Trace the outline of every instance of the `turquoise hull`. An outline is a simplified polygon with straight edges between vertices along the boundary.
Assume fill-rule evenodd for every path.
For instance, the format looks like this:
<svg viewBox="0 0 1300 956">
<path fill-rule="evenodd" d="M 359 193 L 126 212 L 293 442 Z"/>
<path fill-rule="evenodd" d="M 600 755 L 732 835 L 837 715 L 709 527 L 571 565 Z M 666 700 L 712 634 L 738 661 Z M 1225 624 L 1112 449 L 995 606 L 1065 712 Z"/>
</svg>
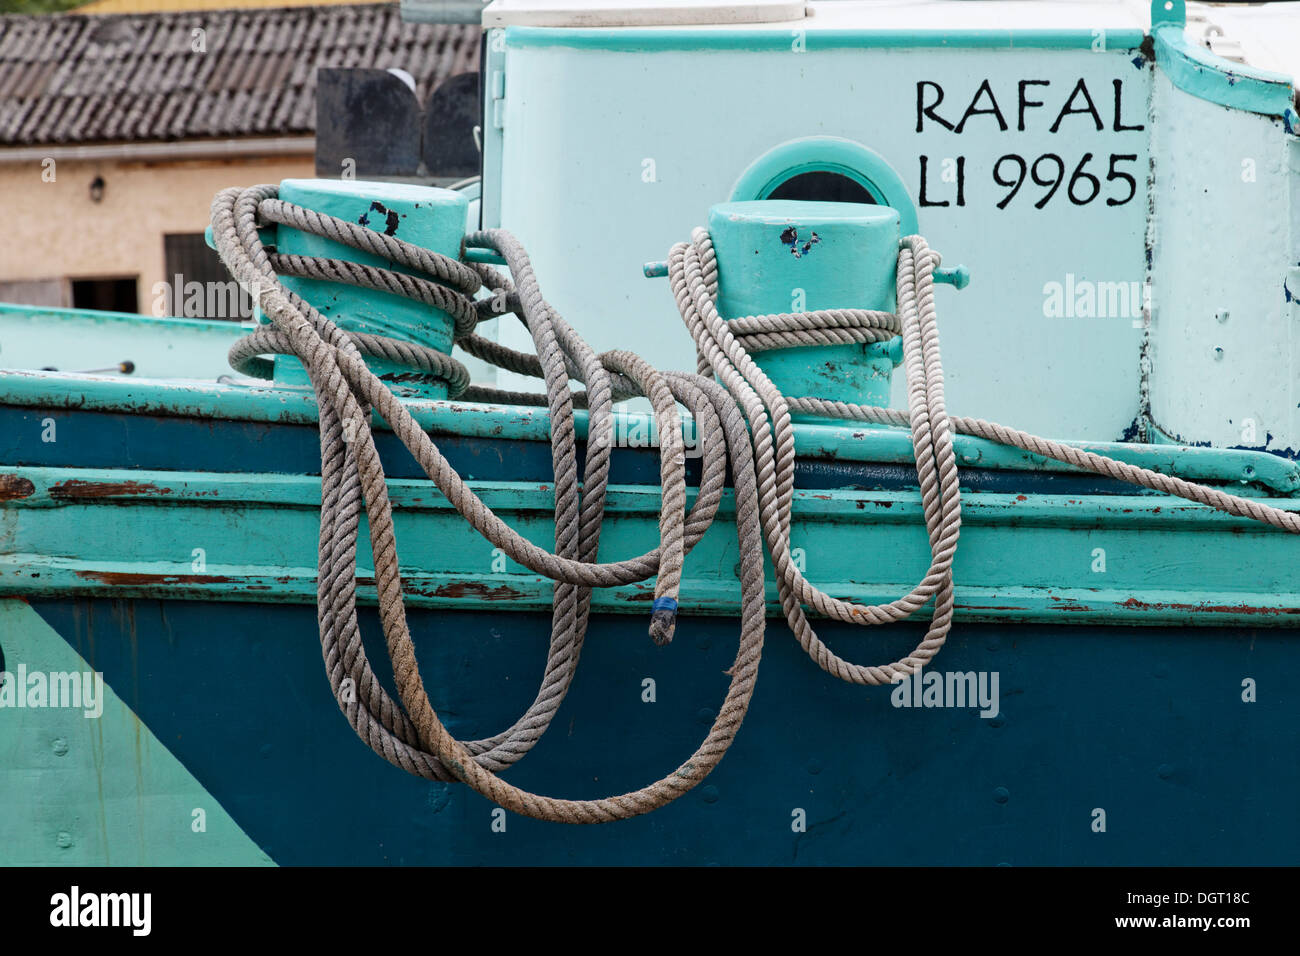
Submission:
<svg viewBox="0 0 1300 956">
<path fill-rule="evenodd" d="M 1296 815 L 1300 590 L 1290 536 L 1094 477 L 1030 468 L 967 471 L 956 630 L 936 662 L 938 672 L 998 675 L 993 706 L 936 707 L 895 687 L 858 688 L 831 680 L 799 650 L 774 605 L 754 703 L 733 749 L 700 787 L 658 813 L 608 826 L 565 828 L 503 813 L 465 787 L 418 780 L 374 757 L 345 724 L 321 671 L 314 607 L 313 429 L 306 424 L 179 418 L 104 408 L 79 411 L 5 408 L 6 501 L 1 644 L 10 666 L 101 672 L 107 691 L 100 720 L 66 708 L 4 709 L 7 768 L 0 781 L 6 863 L 550 864 L 1015 864 L 1288 863 L 1300 842 Z M 688 559 L 683 593 L 691 600 L 673 645 L 656 649 L 644 635 L 648 590 L 600 590 L 579 676 L 548 734 L 508 778 L 538 792 L 579 798 L 638 787 L 691 752 L 715 714 L 735 647 L 734 538 L 723 516 Z M 519 567 L 494 571 L 492 551 L 411 477 L 412 465 L 381 435 L 394 488 L 416 647 L 435 707 L 459 738 L 483 736 L 511 723 L 528 704 L 545 659 L 550 584 Z M 925 540 L 913 478 L 904 464 L 807 458 L 801 462 L 794 543 L 806 542 L 809 570 L 843 568 L 835 592 L 875 601 L 925 568 Z M 549 445 L 538 438 L 437 435 L 488 501 L 542 541 L 547 537 Z M 653 450 L 618 452 L 607 532 L 611 554 L 629 552 L 654 534 Z M 919 623 L 865 630 L 822 623 L 832 647 L 855 658 L 902 655 L 924 630 Z M 362 615 L 370 658 L 389 681 L 373 607 Z M 900 817 L 921 792 L 929 823 L 900 839 Z M 40 443 L 40 423 L 50 417 L 85 441 Z M 191 545 L 206 547 L 207 570 L 193 570 Z M 1095 546 L 1107 548 L 1106 572 L 1093 571 Z"/>
</svg>

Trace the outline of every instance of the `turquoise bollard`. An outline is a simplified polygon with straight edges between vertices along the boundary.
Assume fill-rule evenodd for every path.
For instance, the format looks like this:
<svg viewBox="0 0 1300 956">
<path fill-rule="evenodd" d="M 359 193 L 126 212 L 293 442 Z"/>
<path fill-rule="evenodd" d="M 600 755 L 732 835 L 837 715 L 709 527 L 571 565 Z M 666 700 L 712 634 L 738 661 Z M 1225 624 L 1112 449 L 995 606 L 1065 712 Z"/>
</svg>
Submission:
<svg viewBox="0 0 1300 956">
<path fill-rule="evenodd" d="M 462 251 L 468 203 L 464 196 L 448 190 L 402 184 L 342 180 L 292 179 L 280 183 L 280 199 L 373 229 L 456 259 Z M 380 335 L 415 342 L 450 354 L 455 324 L 449 314 L 403 297 L 338 283 L 287 277 L 281 281 L 344 330 Z M 410 272 L 376 256 L 289 227 L 277 226 L 275 240 L 279 252 L 311 256 L 338 258 L 404 272 Z M 432 398 L 447 398 L 446 386 L 408 368 L 368 358 L 370 369 L 401 393 Z M 291 356 L 276 356 L 275 379 L 280 384 L 305 384 L 308 379 L 300 361 Z"/>
<path fill-rule="evenodd" d="M 717 305 L 723 318 L 835 308 L 859 308 L 894 312 L 896 300 L 896 271 L 900 232 L 900 213 L 889 207 L 846 203 L 761 200 L 725 203 L 710 208 L 709 229 L 718 261 L 719 281 Z M 892 371 L 901 359 L 900 338 L 892 342 L 792 348 L 755 353 L 755 361 L 784 394 L 876 405 L 889 405 Z M 796 421 L 825 421 L 819 417 L 794 415 Z"/>
</svg>

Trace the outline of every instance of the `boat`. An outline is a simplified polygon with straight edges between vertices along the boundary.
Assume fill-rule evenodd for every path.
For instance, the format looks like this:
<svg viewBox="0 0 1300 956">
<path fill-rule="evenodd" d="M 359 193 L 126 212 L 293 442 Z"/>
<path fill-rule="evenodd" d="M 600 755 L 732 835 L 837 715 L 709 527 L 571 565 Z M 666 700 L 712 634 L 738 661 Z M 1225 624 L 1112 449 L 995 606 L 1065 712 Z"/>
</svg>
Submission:
<svg viewBox="0 0 1300 956">
<path fill-rule="evenodd" d="M 216 195 L 209 241 L 259 309 L 245 324 L 2 305 L 0 320 L 0 862 L 11 865 L 1205 865 L 1294 863 L 1300 846 L 1300 380 L 1299 10 L 1295 4 L 762 0 L 752 3 L 495 0 L 483 12 L 481 176 L 450 188 L 348 178 L 295 179 Z"/>
</svg>

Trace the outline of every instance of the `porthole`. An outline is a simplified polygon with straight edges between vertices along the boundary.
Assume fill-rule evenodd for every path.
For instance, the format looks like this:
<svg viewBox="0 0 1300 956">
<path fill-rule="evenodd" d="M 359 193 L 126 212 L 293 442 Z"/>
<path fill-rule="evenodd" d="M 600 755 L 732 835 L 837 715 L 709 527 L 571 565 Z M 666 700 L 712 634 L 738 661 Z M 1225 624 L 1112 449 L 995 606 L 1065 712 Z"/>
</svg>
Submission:
<svg viewBox="0 0 1300 956">
<path fill-rule="evenodd" d="M 768 199 L 873 204 L 879 204 L 877 198 L 858 180 L 841 172 L 830 170 L 814 170 L 796 173 L 773 188 L 764 198 Z"/>
<path fill-rule="evenodd" d="M 857 142 L 835 137 L 809 137 L 780 144 L 758 158 L 742 174 L 729 197 L 733 201 L 772 199 L 851 202 L 889 206 L 899 212 L 903 236 L 918 232 L 916 208 L 901 177 L 881 156 Z"/>
</svg>

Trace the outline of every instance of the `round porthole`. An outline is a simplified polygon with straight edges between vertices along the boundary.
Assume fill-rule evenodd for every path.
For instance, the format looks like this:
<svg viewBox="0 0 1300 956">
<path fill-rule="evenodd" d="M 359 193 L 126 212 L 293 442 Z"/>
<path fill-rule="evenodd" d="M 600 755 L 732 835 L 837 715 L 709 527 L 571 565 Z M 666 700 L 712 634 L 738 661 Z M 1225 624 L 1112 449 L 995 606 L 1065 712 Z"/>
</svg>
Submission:
<svg viewBox="0 0 1300 956">
<path fill-rule="evenodd" d="M 814 170 L 796 173 L 776 186 L 763 198 L 777 200 L 787 200 L 873 204 L 881 204 L 863 183 L 852 177 L 841 172 L 826 170 Z"/>
<path fill-rule="evenodd" d="M 903 236 L 918 232 L 916 208 L 902 179 L 886 161 L 872 150 L 853 141 L 835 137 L 812 137 L 783 143 L 761 156 L 744 171 L 732 191 L 731 201 L 771 199 L 865 203 L 888 206 L 899 211 Z"/>
</svg>

